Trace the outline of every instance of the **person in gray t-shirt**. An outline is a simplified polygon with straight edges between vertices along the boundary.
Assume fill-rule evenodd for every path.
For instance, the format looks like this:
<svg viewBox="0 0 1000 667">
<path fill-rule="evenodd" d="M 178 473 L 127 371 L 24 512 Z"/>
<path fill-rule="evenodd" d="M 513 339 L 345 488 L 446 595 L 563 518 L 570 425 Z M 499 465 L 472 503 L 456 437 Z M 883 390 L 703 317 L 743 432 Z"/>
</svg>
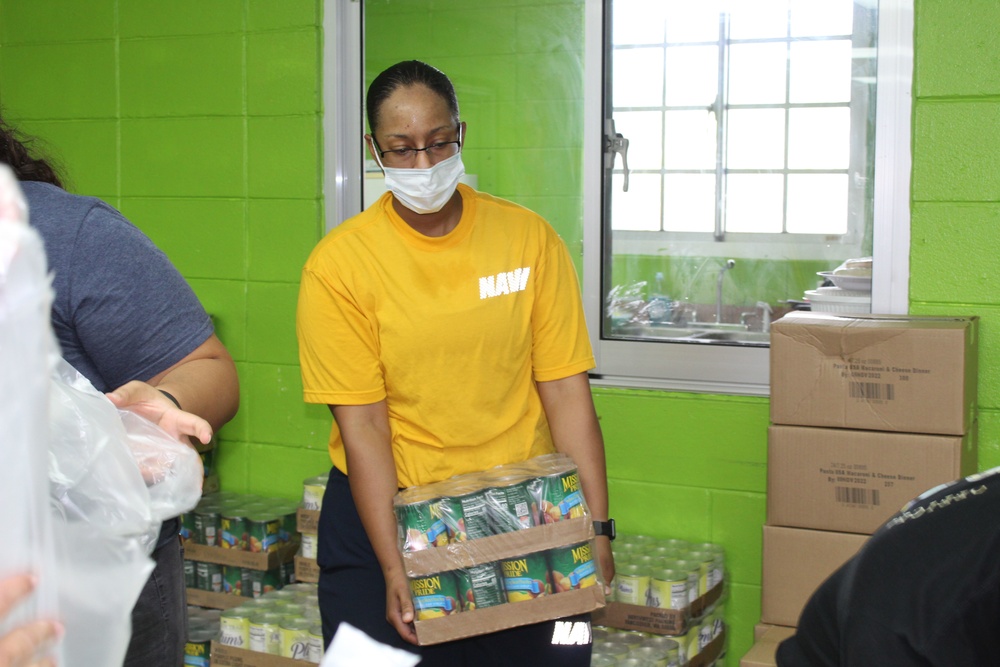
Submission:
<svg viewBox="0 0 1000 667">
<path fill-rule="evenodd" d="M 126 407 L 153 421 L 178 438 L 193 437 L 207 444 L 213 432 L 234 417 L 240 402 L 235 362 L 215 334 L 211 320 L 186 282 L 162 251 L 116 210 L 97 198 L 74 195 L 63 190 L 61 180 L 49 163 L 30 154 L 24 142 L 0 118 L 0 161 L 9 165 L 18 178 L 28 204 L 29 222 L 42 236 L 53 281 L 52 325 L 64 358 L 119 407 Z M 165 523 L 152 559 L 157 563 L 132 613 L 132 637 L 125 663 L 126 667 L 176 667 L 182 663 L 186 636 L 186 607 L 182 557 L 176 518 Z"/>
</svg>

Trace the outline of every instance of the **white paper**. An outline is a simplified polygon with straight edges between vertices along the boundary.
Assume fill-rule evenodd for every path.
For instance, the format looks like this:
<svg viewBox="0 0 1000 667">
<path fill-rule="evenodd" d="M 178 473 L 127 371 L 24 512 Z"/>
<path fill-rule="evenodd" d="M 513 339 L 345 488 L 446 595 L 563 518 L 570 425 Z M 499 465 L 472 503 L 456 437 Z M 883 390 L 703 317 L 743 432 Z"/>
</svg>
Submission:
<svg viewBox="0 0 1000 667">
<path fill-rule="evenodd" d="M 320 667 L 356 667 L 360 665 L 377 665 L 381 667 L 412 667 L 418 664 L 421 658 L 416 654 L 380 643 L 371 638 L 367 634 L 345 622 L 341 622 L 330 645 L 326 651 Z"/>
</svg>

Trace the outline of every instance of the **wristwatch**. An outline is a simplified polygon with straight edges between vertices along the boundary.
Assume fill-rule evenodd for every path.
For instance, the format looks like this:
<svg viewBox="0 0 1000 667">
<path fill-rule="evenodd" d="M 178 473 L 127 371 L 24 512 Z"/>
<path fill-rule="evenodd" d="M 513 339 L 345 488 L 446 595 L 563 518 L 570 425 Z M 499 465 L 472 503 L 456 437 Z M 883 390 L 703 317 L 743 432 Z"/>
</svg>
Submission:
<svg viewBox="0 0 1000 667">
<path fill-rule="evenodd" d="M 593 523 L 595 535 L 600 536 L 606 536 L 612 541 L 615 539 L 616 535 L 615 519 L 610 519 L 606 521 L 594 521 Z"/>
</svg>

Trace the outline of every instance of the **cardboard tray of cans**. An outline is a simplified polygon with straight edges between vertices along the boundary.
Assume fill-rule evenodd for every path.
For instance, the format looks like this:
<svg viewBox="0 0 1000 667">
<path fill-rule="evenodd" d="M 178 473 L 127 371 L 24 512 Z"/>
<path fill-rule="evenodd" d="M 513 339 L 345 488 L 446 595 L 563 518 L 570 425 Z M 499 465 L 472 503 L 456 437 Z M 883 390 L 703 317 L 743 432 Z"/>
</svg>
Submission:
<svg viewBox="0 0 1000 667">
<path fill-rule="evenodd" d="M 186 588 L 186 598 L 189 605 L 223 610 L 237 607 L 245 603 L 247 598 L 229 593 L 224 593 L 191 588 Z"/>
<path fill-rule="evenodd" d="M 679 635 L 686 632 L 691 618 L 697 618 L 708 608 L 721 598 L 724 584 L 721 582 L 691 603 L 690 607 L 683 609 L 668 609 L 616 602 L 608 602 L 605 607 L 595 612 L 592 619 L 594 624 L 613 628 L 665 635 Z"/>
<path fill-rule="evenodd" d="M 284 657 L 233 647 L 222 644 L 217 641 L 211 641 L 211 667 L 300 667 L 317 664 L 312 662 L 293 658 Z"/>
<path fill-rule="evenodd" d="M 415 627 L 419 644 L 423 646 L 592 611 L 605 605 L 602 580 L 596 559 L 592 518 L 580 488 L 578 471 L 570 458 L 553 453 L 519 464 L 503 466 L 400 492 L 394 500 L 399 529 L 401 555 L 410 583 L 418 616 Z"/>
<path fill-rule="evenodd" d="M 281 546 L 276 550 L 265 553 L 261 552 L 253 552 L 214 546 L 209 546 L 188 542 L 184 544 L 185 558 L 189 560 L 233 566 L 257 570 L 270 570 L 292 560 L 297 552 L 299 547 L 298 539 Z"/>
</svg>

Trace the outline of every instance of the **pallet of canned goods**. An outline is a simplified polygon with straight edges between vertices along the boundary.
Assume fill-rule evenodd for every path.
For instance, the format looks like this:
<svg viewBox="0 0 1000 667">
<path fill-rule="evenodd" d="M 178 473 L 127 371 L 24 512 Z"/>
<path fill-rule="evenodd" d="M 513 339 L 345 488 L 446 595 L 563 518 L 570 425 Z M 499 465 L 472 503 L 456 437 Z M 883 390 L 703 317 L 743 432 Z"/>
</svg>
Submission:
<svg viewBox="0 0 1000 667">
<path fill-rule="evenodd" d="M 324 647 L 315 584 L 297 583 L 255 599 L 246 601 L 243 605 L 224 611 L 220 614 L 211 646 L 211 665 L 250 667 L 295 667 L 303 662 L 318 663 L 322 660 Z"/>
<path fill-rule="evenodd" d="M 721 610 L 706 616 L 682 635 L 668 636 L 605 627 L 594 625 L 593 633 L 592 667 L 605 667 L 627 665 L 656 665 L 660 667 L 710 667 L 719 663 L 725 654 L 725 627 L 721 620 Z"/>
<path fill-rule="evenodd" d="M 604 605 L 603 583 L 593 547 L 593 527 L 574 463 L 564 455 L 554 454 L 481 472 L 457 476 L 439 483 L 403 490 L 394 499 L 400 549 L 408 574 L 416 615 L 415 625 L 419 642 L 426 645 L 594 610 Z"/>
<path fill-rule="evenodd" d="M 595 615 L 595 622 L 612 627 L 670 635 L 680 635 L 687 632 L 692 622 L 718 603 L 724 591 L 724 551 L 721 546 L 709 543 L 694 544 L 678 539 L 660 539 L 642 535 L 619 534 L 613 546 L 617 573 L 612 586 L 612 597 L 607 606 Z"/>
</svg>

